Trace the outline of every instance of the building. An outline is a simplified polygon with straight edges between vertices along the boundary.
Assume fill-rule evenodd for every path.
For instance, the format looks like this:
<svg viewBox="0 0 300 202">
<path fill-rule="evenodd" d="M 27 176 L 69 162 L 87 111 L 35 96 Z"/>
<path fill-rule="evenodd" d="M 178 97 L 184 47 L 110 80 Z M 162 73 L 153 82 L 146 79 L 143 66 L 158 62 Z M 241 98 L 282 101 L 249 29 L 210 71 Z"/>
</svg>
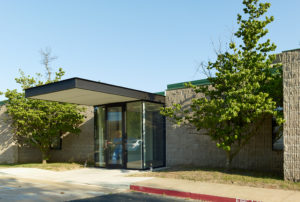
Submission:
<svg viewBox="0 0 300 202">
<path fill-rule="evenodd" d="M 173 103 L 180 103 L 187 106 L 195 95 L 191 89 L 184 87 L 183 83 L 169 85 L 164 96 L 82 79 L 74 78 L 25 90 L 28 98 L 74 103 L 88 106 L 86 122 L 81 126 L 82 132 L 78 137 L 70 134 L 62 139 L 61 147 L 56 150 L 52 150 L 52 161 L 77 161 L 82 162 L 86 161 L 93 162 L 95 166 L 111 168 L 146 169 L 153 167 L 185 165 L 191 165 L 209 167 L 220 167 L 225 165 L 225 153 L 216 147 L 210 138 L 184 126 L 178 126 L 167 120 L 159 114 L 159 108 L 165 105 L 169 106 Z M 286 180 L 300 181 L 300 121 L 299 117 L 300 107 L 300 49 L 281 52 L 276 61 L 283 63 L 284 109 L 284 116 L 286 121 L 284 125 L 283 144 L 275 141 L 272 137 L 276 126 L 270 117 L 265 121 L 260 130 L 232 161 L 233 167 L 245 169 L 279 172 L 284 174 Z M 9 130 L 9 126 L 1 121 L 0 132 L 2 139 L 0 161 L 9 163 L 14 162 L 28 162 L 41 161 L 41 155 L 33 148 L 18 148 L 13 142 L 13 136 Z M 3 106 L 0 113 L 0 120 L 7 119 Z M 208 85 L 206 80 L 193 81 L 198 85 Z"/>
</svg>

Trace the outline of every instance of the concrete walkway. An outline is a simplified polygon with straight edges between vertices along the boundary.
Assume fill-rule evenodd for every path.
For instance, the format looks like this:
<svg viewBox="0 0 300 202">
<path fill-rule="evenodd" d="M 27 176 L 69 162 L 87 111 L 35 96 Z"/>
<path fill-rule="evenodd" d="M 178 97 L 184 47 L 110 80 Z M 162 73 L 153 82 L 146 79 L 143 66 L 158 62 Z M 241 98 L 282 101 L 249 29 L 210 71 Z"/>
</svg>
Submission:
<svg viewBox="0 0 300 202">
<path fill-rule="evenodd" d="M 145 192 L 150 193 L 155 193 L 160 194 L 198 199 L 212 201 L 258 201 L 287 202 L 295 202 L 300 201 L 300 191 L 288 191 L 276 189 L 259 188 L 243 186 L 232 185 L 226 184 L 221 184 L 198 182 L 191 181 L 187 180 L 169 179 L 163 178 L 153 178 L 148 180 L 132 183 L 131 188 L 133 190 Z"/>
<path fill-rule="evenodd" d="M 146 177 L 127 177 L 127 175 L 137 173 L 142 171 L 125 170 L 119 169 L 108 170 L 110 169 L 92 168 L 85 168 L 67 171 L 58 171 L 60 172 L 53 171 L 34 168 L 7 168 L 5 169 L 0 169 L 0 177 L 13 177 L 27 179 L 44 180 L 56 182 L 67 183 L 82 185 L 92 185 L 110 188 L 125 189 L 129 189 L 130 184 L 141 181 L 146 180 L 152 178 Z"/>
<path fill-rule="evenodd" d="M 197 182 L 185 180 L 161 178 L 143 177 L 128 177 L 129 174 L 133 174 L 146 171 L 121 170 L 117 169 L 86 168 L 59 172 L 33 168 L 7 168 L 5 169 L 0 169 L 0 177 L 5 178 L 13 177 L 14 178 L 37 180 L 41 181 L 42 180 L 55 183 L 68 183 L 74 185 L 92 185 L 100 187 L 122 190 L 128 190 L 128 189 L 150 193 L 162 194 L 171 196 L 184 197 L 209 201 L 252 201 L 270 201 L 279 202 L 283 201 L 288 202 L 293 202 L 300 201 L 300 191 L 288 191 L 276 189 L 257 188 L 251 187 L 234 185 Z"/>
</svg>

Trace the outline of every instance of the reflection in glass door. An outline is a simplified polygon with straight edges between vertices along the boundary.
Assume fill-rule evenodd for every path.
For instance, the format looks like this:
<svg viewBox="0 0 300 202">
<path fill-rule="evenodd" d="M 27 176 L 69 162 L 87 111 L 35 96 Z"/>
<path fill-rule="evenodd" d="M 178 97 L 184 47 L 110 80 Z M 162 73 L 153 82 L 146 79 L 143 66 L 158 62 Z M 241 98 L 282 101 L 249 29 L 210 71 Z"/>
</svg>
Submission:
<svg viewBox="0 0 300 202">
<path fill-rule="evenodd" d="M 143 146 L 142 141 L 142 117 L 143 113 L 142 108 L 142 102 L 131 102 L 126 104 L 126 124 L 127 148 L 127 168 L 136 169 L 141 169 L 143 168 L 142 157 L 142 150 Z"/>
<path fill-rule="evenodd" d="M 123 128 L 122 127 L 122 122 L 123 124 L 122 117 L 122 109 L 121 105 L 116 107 L 108 107 L 107 110 L 107 140 L 106 138 L 107 144 L 107 163 L 108 167 L 122 167 L 123 162 L 123 158 L 122 135 Z"/>
<path fill-rule="evenodd" d="M 95 165 L 100 167 L 104 167 L 106 166 L 105 155 L 105 148 L 106 150 L 105 141 L 105 123 L 106 125 L 105 118 L 105 107 L 95 107 L 95 117 L 96 121 L 95 148 Z"/>
</svg>

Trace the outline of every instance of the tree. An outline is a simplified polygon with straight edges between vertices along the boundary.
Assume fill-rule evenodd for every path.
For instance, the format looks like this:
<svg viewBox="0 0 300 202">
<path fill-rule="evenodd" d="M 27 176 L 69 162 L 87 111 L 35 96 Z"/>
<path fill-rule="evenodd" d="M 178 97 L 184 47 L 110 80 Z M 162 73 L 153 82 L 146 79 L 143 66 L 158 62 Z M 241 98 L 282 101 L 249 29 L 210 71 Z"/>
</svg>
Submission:
<svg viewBox="0 0 300 202">
<path fill-rule="evenodd" d="M 55 56 L 51 56 L 51 50 L 48 46 L 47 48 L 44 49 L 46 50 L 41 49 L 40 52 L 42 58 L 41 62 L 44 66 L 46 71 L 46 77 L 50 82 L 51 78 L 52 70 L 50 66 L 50 63 L 58 58 Z"/>
<path fill-rule="evenodd" d="M 41 74 L 36 74 L 36 77 L 30 76 L 26 76 L 22 70 L 19 70 L 21 75 L 20 77 L 15 79 L 17 83 L 21 85 L 23 92 L 19 92 L 15 89 L 6 91 L 5 95 L 8 99 L 6 103 L 7 111 L 12 120 L 12 126 L 18 141 L 21 145 L 29 144 L 38 148 L 42 154 L 43 163 L 46 163 L 50 156 L 50 150 L 53 143 L 64 134 L 69 132 L 70 133 L 78 134 L 80 132 L 79 125 L 84 121 L 84 115 L 80 112 L 84 112 L 84 108 L 73 104 L 69 104 L 32 99 L 25 98 L 24 90 L 28 88 L 59 81 L 65 73 L 62 68 L 59 68 L 58 72 L 55 72 L 55 77 L 51 79 L 51 71 L 49 65 L 52 59 L 50 52 L 48 51 L 42 53 L 43 59 L 43 64 L 46 69 L 46 79 L 44 82 Z"/>
<path fill-rule="evenodd" d="M 247 144 L 251 137 L 257 133 L 262 123 L 267 117 L 274 116 L 279 124 L 283 123 L 282 113 L 275 109 L 282 105 L 282 80 L 280 64 L 272 64 L 276 56 L 268 53 L 276 49 L 275 44 L 268 39 L 261 43 L 260 42 L 268 32 L 265 27 L 274 20 L 273 16 L 262 18 L 270 6 L 270 3 L 258 3 L 258 0 L 243 0 L 244 16 L 237 14 L 238 29 L 234 35 L 240 43 L 238 44 L 233 41 L 229 42 L 229 49 L 223 53 L 219 53 L 215 62 L 208 62 L 207 69 L 216 72 L 215 75 L 208 78 L 210 86 L 195 86 L 191 84 L 186 85 L 192 88 L 196 94 L 205 95 L 198 98 L 193 99 L 189 109 L 184 110 L 180 104 L 175 104 L 171 107 L 164 108 L 160 111 L 164 115 L 171 118 L 179 124 L 191 124 L 198 130 L 205 129 L 206 133 L 216 144 L 220 148 L 226 152 L 226 169 L 230 169 L 232 160 L 237 154 L 243 146 Z M 274 88 L 275 83 L 277 88 Z"/>
</svg>

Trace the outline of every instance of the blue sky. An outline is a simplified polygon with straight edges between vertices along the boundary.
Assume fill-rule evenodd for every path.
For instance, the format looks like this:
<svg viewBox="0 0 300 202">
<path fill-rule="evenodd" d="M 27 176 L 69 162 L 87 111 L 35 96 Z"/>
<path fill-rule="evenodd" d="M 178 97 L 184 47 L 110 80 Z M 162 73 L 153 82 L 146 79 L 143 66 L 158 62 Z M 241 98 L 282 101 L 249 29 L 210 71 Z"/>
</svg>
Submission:
<svg viewBox="0 0 300 202">
<path fill-rule="evenodd" d="M 149 1 L 131 0 L 84 1 L 78 0 L 51 0 L 46 1 L 36 0 L 17 1 L 13 0 L 8 1 L 0 0 L 0 90 L 19 88 L 14 79 L 19 76 L 18 69 L 20 68 L 27 74 L 31 75 L 37 72 L 45 73 L 40 61 L 41 59 L 39 49 L 51 47 L 53 54 L 59 58 L 51 65 L 54 71 L 60 66 L 67 72 L 64 78 L 79 77 L 151 92 L 158 92 L 166 89 L 167 84 L 200 79 L 206 77 L 196 70 L 200 62 L 215 58 L 212 42 L 216 44 L 220 41 L 224 44 L 229 40 L 232 33 L 237 30 L 236 15 L 242 12 L 242 0 L 212 0 L 208 1 L 192 0 L 153 0 Z M 268 37 L 277 44 L 277 52 L 291 49 L 300 48 L 300 28 L 299 24 L 300 14 L 300 0 L 273 0 L 268 14 L 275 16 L 275 21 L 268 27 L 270 32 Z M 6 98 L 0 96 L 0 101 Z"/>
</svg>

